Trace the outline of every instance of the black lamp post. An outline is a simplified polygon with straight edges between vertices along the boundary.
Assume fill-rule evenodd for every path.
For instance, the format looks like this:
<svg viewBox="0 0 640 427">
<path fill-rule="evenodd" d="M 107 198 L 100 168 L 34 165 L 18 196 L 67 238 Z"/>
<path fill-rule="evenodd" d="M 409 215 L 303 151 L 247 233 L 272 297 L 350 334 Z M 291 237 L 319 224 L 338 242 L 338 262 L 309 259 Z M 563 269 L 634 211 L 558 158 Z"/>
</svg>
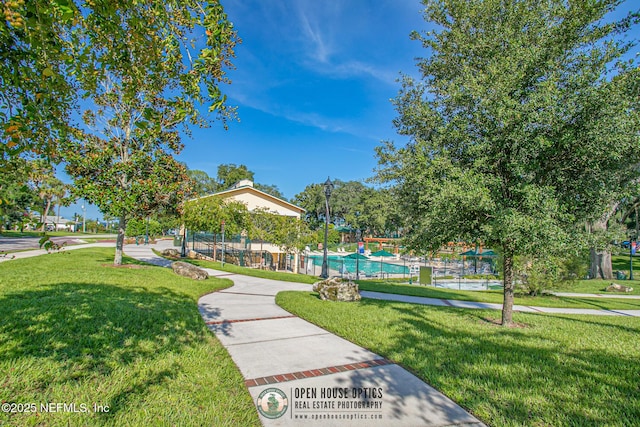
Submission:
<svg viewBox="0 0 640 427">
<path fill-rule="evenodd" d="M 359 280 L 359 264 L 360 248 L 361 234 L 361 230 L 357 228 L 356 233 L 356 280 Z"/>
<path fill-rule="evenodd" d="M 146 219 L 145 239 L 145 245 L 148 245 L 149 243 L 149 215 Z"/>
<path fill-rule="evenodd" d="M 323 260 L 322 269 L 320 277 L 324 279 L 328 278 L 327 249 L 328 236 L 329 216 L 329 200 L 334 186 L 329 177 L 324 184 L 325 200 L 325 225 L 324 244 L 323 249 L 324 251 L 323 256 Z"/>
<path fill-rule="evenodd" d="M 634 235 L 632 231 L 629 235 L 629 247 L 630 265 L 629 263 L 630 269 L 629 280 L 634 280 L 633 271 L 633 255 L 635 255 L 637 249 L 637 245 L 636 241 L 633 240 Z"/>
<path fill-rule="evenodd" d="M 223 219 L 221 223 L 222 244 L 221 262 L 221 266 L 224 266 L 225 246 L 225 222 Z"/>
<path fill-rule="evenodd" d="M 186 245 L 187 231 L 186 226 L 183 226 L 183 230 L 181 246 L 181 256 L 182 258 L 186 257 Z"/>
</svg>

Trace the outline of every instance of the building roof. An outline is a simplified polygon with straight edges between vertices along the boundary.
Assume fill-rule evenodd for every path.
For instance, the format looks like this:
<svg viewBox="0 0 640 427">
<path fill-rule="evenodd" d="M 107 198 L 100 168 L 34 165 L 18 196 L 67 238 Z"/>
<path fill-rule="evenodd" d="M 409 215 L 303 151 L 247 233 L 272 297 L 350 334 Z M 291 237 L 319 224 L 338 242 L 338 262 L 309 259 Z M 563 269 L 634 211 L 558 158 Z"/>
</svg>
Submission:
<svg viewBox="0 0 640 427">
<path fill-rule="evenodd" d="M 211 197 L 233 198 L 244 195 L 249 194 L 277 205 L 294 212 L 300 215 L 307 211 L 300 207 L 274 196 L 257 189 L 253 187 L 253 182 L 249 180 L 242 180 L 232 186 L 230 189 L 205 196 L 202 196 L 192 200 L 201 199 Z"/>
</svg>

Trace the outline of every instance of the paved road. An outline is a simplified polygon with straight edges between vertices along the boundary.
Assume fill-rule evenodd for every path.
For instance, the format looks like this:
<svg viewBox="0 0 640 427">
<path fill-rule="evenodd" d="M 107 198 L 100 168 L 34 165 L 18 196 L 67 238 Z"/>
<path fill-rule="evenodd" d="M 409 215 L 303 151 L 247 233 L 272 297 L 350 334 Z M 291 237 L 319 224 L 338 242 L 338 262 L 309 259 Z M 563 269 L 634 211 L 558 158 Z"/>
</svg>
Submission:
<svg viewBox="0 0 640 427">
<path fill-rule="evenodd" d="M 33 249 L 39 249 L 39 237 L 22 237 L 16 238 L 4 237 L 0 237 L 0 251 L 4 252 L 11 251 L 15 251 Z M 66 246 L 86 243 L 83 238 L 93 239 L 98 238 L 103 238 L 107 239 L 111 238 L 115 239 L 115 235 L 107 234 L 98 234 L 100 235 L 60 236 L 52 237 L 51 240 L 58 244 L 66 242 Z"/>
</svg>

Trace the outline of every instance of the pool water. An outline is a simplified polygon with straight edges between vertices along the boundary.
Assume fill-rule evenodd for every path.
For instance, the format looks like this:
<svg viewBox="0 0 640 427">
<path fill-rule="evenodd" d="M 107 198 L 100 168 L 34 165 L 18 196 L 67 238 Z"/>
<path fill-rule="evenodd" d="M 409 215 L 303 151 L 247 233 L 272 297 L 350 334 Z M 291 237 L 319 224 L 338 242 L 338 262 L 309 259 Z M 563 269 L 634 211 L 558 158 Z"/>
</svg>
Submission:
<svg viewBox="0 0 640 427">
<path fill-rule="evenodd" d="M 356 264 L 361 274 L 372 275 L 381 273 L 398 275 L 409 274 L 409 267 L 395 264 L 376 261 L 368 259 L 364 260 L 358 260 L 346 258 L 339 256 L 328 256 L 328 266 L 329 270 L 333 270 L 343 274 L 356 273 Z M 313 266 L 322 266 L 323 258 L 322 256 L 308 256 L 307 259 L 312 260 Z"/>
</svg>

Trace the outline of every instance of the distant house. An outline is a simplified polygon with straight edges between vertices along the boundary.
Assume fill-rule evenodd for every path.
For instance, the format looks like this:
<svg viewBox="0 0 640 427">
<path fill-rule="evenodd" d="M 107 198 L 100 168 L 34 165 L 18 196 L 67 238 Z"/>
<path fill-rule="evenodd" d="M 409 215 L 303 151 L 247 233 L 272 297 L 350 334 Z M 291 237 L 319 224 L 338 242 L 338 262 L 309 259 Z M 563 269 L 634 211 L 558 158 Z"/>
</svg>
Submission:
<svg viewBox="0 0 640 427">
<path fill-rule="evenodd" d="M 48 231 L 74 231 L 74 225 L 75 223 L 71 220 L 64 218 L 60 216 L 47 216 L 44 221 L 45 223 L 45 229 Z"/>
<path fill-rule="evenodd" d="M 260 208 L 266 209 L 279 215 L 292 217 L 300 219 L 305 210 L 302 208 L 279 198 L 254 188 L 252 180 L 241 180 L 229 189 L 224 191 L 201 197 L 199 198 L 217 197 L 240 202 L 246 205 L 250 212 Z M 266 242 L 251 242 L 247 244 L 235 245 L 252 252 L 261 250 L 269 252 L 272 257 L 272 261 L 275 266 L 281 265 L 286 265 L 285 254 L 283 250 L 276 245 Z M 298 254 L 294 254 L 294 258 L 292 264 L 294 272 L 297 272 L 298 266 Z M 229 247 L 233 248 L 234 243 L 229 242 Z"/>
</svg>

